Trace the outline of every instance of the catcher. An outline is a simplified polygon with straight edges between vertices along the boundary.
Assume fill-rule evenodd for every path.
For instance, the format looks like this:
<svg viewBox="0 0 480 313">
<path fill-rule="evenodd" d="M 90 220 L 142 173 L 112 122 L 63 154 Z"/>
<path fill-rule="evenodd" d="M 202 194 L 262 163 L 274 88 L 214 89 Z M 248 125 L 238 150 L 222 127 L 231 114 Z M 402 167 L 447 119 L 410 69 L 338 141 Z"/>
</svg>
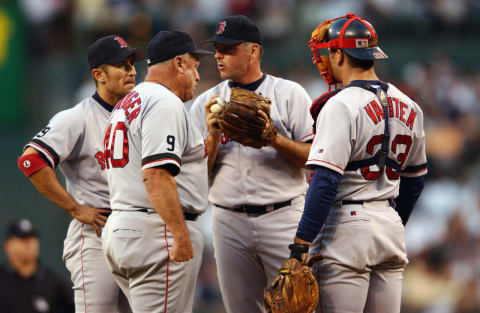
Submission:
<svg viewBox="0 0 480 313">
<path fill-rule="evenodd" d="M 225 80 L 199 96 L 195 101 L 190 111 L 191 119 L 203 133 L 208 151 L 208 165 L 212 183 L 209 193 L 209 200 L 213 205 L 213 231 L 215 254 L 221 291 L 227 313 L 265 313 L 264 294 L 268 286 L 272 283 L 283 263 L 303 209 L 306 184 L 303 170 L 310 148 L 312 137 L 312 119 L 308 112 L 311 100 L 305 90 L 297 83 L 263 73 L 260 65 L 263 52 L 261 35 L 256 25 L 247 16 L 235 15 L 219 20 L 214 36 L 208 41 L 213 43 L 220 76 Z M 227 101 L 222 113 L 218 113 L 218 96 Z"/>
<path fill-rule="evenodd" d="M 318 281 L 320 299 L 316 311 L 326 313 L 400 313 L 403 271 L 408 262 L 404 238 L 404 227 L 422 190 L 426 172 L 425 135 L 423 129 L 423 113 L 417 104 L 393 85 L 379 80 L 374 68 L 374 62 L 388 57 L 378 46 L 378 34 L 370 23 L 351 13 L 333 20 L 325 21 L 314 30 L 309 44 L 320 73 L 330 85 L 340 84 L 342 88 L 325 95 L 312 104 L 312 114 L 316 122 L 316 133 L 307 163 L 313 174 L 306 197 L 305 208 L 294 239 L 294 246 L 306 251 L 311 244 L 310 252 L 321 253 L 323 257 L 313 268 Z M 320 55 L 322 51 L 329 55 Z"/>
</svg>

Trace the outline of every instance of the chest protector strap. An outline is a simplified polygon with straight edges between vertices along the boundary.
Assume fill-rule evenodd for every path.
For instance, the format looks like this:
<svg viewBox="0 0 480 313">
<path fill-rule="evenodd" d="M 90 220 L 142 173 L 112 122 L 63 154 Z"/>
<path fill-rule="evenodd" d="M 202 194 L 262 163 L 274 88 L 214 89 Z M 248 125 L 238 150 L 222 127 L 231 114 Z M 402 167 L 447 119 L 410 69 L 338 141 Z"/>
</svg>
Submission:
<svg viewBox="0 0 480 313">
<path fill-rule="evenodd" d="M 373 87 L 371 83 L 366 81 L 354 81 L 345 87 L 359 87 L 369 91 L 375 94 L 379 100 L 383 108 L 384 116 L 384 135 L 380 150 L 372 157 L 367 159 L 349 162 L 344 171 L 354 171 L 360 168 L 375 165 L 382 169 L 383 169 L 385 165 L 389 166 L 398 171 L 400 171 L 401 167 L 397 162 L 392 159 L 388 158 L 390 135 L 389 126 L 389 106 L 387 96 L 388 84 L 383 82 L 379 82 L 380 87 Z"/>
</svg>

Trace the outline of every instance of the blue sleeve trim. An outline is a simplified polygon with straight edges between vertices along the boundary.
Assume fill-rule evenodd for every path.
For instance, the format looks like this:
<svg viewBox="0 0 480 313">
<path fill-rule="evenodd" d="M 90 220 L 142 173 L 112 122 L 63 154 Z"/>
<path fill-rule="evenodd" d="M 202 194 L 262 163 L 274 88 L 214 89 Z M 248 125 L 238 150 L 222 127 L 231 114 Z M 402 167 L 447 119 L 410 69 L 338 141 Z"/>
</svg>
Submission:
<svg viewBox="0 0 480 313">
<path fill-rule="evenodd" d="M 296 237 L 305 241 L 312 242 L 318 234 L 325 222 L 336 197 L 337 191 L 342 175 L 325 167 L 318 166 L 314 168 L 314 172 L 306 196 L 304 212 L 298 226 Z"/>
<path fill-rule="evenodd" d="M 395 200 L 396 205 L 396 209 L 401 218 L 404 225 L 406 224 L 413 209 L 423 189 L 424 185 L 424 181 L 425 175 L 417 177 L 400 177 L 400 185 L 399 196 Z"/>
</svg>

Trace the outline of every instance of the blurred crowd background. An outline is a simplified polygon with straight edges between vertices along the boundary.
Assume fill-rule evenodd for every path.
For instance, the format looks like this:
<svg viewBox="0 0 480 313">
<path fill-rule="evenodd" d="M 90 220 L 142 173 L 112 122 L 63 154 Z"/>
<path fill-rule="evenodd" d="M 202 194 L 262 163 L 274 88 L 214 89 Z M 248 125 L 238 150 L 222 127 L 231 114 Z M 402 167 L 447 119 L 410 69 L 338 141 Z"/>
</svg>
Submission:
<svg viewBox="0 0 480 313">
<path fill-rule="evenodd" d="M 303 85 L 313 100 L 327 89 L 312 63 L 307 43 L 312 30 L 322 21 L 352 12 L 372 22 L 379 33 L 379 45 L 391 58 L 375 65 L 380 77 L 395 84 L 418 102 L 424 111 L 429 171 L 424 191 L 406 229 L 407 245 L 410 262 L 405 273 L 402 313 L 480 313 L 480 69 L 478 54 L 480 50 L 480 1 L 473 0 L 133 0 L 0 0 L 0 130 L 1 153 L 0 158 L 0 231 L 4 230 L 8 220 L 24 217 L 31 219 L 40 231 L 41 261 L 69 280 L 69 276 L 60 259 L 69 216 L 42 197 L 16 167 L 16 158 L 21 154 L 23 145 L 47 123 L 51 116 L 60 110 L 67 109 L 95 91 L 86 60 L 86 47 L 99 37 L 111 34 L 122 35 L 132 47 L 144 47 L 156 32 L 165 29 L 180 29 L 190 32 L 198 44 L 212 35 L 217 21 L 224 16 L 236 13 L 244 14 L 255 20 L 263 34 L 265 53 L 262 62 L 264 72 L 294 80 Z M 207 239 L 202 270 L 199 277 L 194 308 L 195 313 L 219 313 L 224 311 L 218 286 L 207 211 L 201 222 Z M 197 91 L 197 95 L 220 81 L 214 59 L 204 58 L 200 67 L 201 80 Z M 146 63 L 139 63 L 137 82 L 142 81 L 146 71 Z M 5 262 L 3 250 L 0 259 Z"/>
</svg>

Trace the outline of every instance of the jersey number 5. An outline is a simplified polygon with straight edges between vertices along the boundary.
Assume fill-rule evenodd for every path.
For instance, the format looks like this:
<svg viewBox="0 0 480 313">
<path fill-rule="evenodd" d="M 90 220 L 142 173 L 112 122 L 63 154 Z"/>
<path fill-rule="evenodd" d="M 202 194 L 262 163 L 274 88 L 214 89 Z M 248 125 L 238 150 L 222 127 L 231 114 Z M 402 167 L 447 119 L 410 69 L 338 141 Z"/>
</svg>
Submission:
<svg viewBox="0 0 480 313">
<path fill-rule="evenodd" d="M 397 152 L 397 145 L 405 145 L 405 149 L 403 153 L 399 153 L 396 158 L 401 167 L 402 167 L 411 148 L 412 142 L 412 138 L 407 135 L 396 135 L 392 142 L 391 150 L 395 155 Z M 367 166 L 360 169 L 364 179 L 369 180 L 376 180 L 381 176 L 382 170 L 375 171 L 369 170 L 371 169 Z M 367 151 L 370 155 L 374 155 L 374 146 L 381 145 L 384 137 L 384 135 L 376 135 L 371 138 L 367 145 Z M 396 180 L 399 179 L 399 173 L 394 169 L 386 164 L 385 168 L 387 177 L 392 180 Z"/>
<path fill-rule="evenodd" d="M 106 162 L 106 167 L 110 169 L 110 165 L 114 168 L 123 167 L 128 164 L 129 160 L 129 150 L 127 130 L 126 124 L 123 122 L 118 122 L 112 132 L 112 124 L 109 124 L 105 134 L 104 143 L 104 149 L 105 147 L 104 155 Z M 121 158 L 114 158 L 119 154 L 118 149 L 116 154 L 115 148 L 121 148 Z M 121 134 L 121 136 L 117 136 L 117 134 Z M 110 141 L 111 135 L 112 137 Z"/>
</svg>

